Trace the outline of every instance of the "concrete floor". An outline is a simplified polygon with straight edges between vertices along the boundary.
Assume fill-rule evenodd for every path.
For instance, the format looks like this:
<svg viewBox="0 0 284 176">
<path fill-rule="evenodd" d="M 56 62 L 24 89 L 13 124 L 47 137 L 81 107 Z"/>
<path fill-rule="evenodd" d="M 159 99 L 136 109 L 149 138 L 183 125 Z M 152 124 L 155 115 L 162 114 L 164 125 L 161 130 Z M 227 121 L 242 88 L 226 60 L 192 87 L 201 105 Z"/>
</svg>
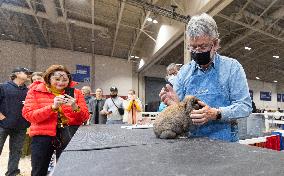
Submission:
<svg viewBox="0 0 284 176">
<path fill-rule="evenodd" d="M 8 160 L 9 156 L 9 138 L 7 138 L 1 155 L 0 158 L 0 176 L 5 176 L 5 172 L 7 171 Z M 21 174 L 25 176 L 30 176 L 31 174 L 31 159 L 29 155 L 28 157 L 22 158 L 21 159 L 19 165 L 19 169 L 21 170 Z"/>
</svg>

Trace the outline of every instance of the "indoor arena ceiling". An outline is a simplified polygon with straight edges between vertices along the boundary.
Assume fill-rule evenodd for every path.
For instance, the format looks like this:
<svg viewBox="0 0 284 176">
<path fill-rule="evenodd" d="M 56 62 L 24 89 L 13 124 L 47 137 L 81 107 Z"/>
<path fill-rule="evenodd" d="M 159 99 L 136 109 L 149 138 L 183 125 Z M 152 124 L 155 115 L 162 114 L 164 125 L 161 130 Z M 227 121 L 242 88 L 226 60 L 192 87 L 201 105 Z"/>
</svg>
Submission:
<svg viewBox="0 0 284 176">
<path fill-rule="evenodd" d="M 269 82 L 277 81 L 280 83 L 284 84 L 284 0 L 236 0 L 231 3 L 214 17 L 217 23 L 221 41 L 221 47 L 218 53 L 235 58 L 243 65 L 248 79 L 257 79 L 256 76 L 261 80 Z M 170 62 L 183 63 L 183 58 L 178 56 L 183 55 L 184 49 L 183 51 L 184 46 L 181 44 L 161 60 L 160 64 L 168 65 Z"/>
<path fill-rule="evenodd" d="M 150 53 L 154 47 L 160 27 L 166 20 L 169 24 L 173 21 L 178 21 L 178 23 L 185 24 L 188 17 L 185 12 L 186 4 L 192 0 L 0 0 L 0 24 L 1 40 L 12 40 L 30 44 L 34 44 L 46 48 L 62 48 L 75 51 L 84 52 L 135 60 L 130 56 L 148 56 L 144 53 Z M 249 79 L 256 79 L 258 76 L 261 80 L 272 82 L 275 80 L 284 83 L 284 64 L 283 59 L 284 44 L 284 0 L 212 0 L 218 2 L 226 1 L 231 2 L 214 16 L 219 28 L 221 43 L 220 53 L 238 59 L 243 66 Z M 158 64 L 167 65 L 172 62 L 183 63 L 184 47 L 184 42 L 182 41 L 169 51 L 155 63 Z M 147 21 L 147 17 L 151 17 L 153 21 Z M 155 19 L 159 23 L 152 23 Z M 139 62 L 139 58 L 135 59 Z"/>
</svg>

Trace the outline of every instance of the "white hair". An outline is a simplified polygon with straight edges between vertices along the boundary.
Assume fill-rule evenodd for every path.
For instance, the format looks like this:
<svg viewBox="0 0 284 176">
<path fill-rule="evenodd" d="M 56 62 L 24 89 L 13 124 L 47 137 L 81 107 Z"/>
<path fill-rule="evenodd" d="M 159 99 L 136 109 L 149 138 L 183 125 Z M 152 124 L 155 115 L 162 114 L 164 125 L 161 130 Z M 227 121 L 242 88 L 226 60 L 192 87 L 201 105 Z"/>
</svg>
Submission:
<svg viewBox="0 0 284 176">
<path fill-rule="evenodd" d="M 177 67 L 175 63 L 172 63 L 168 65 L 166 69 L 167 71 L 168 72 L 173 69 L 177 69 Z"/>
<path fill-rule="evenodd" d="M 200 15 L 192 16 L 187 26 L 187 34 L 190 38 L 194 38 L 204 36 L 208 36 L 211 38 L 219 38 L 218 28 L 216 23 L 214 19 L 209 15 L 205 13 L 203 13 Z"/>
</svg>

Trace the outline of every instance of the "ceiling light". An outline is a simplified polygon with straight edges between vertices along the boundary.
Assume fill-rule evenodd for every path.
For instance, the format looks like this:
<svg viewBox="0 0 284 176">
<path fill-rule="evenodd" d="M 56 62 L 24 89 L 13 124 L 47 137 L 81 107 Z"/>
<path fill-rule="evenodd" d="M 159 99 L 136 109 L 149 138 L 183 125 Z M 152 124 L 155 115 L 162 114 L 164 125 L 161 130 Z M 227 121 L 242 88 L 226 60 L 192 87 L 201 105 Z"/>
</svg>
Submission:
<svg viewBox="0 0 284 176">
<path fill-rule="evenodd" d="M 153 23 L 156 24 L 159 22 L 157 20 L 153 20 Z"/>
<path fill-rule="evenodd" d="M 280 57 L 277 55 L 272 56 L 277 59 Z"/>
<path fill-rule="evenodd" d="M 245 47 L 246 50 L 251 50 L 251 48 L 246 46 Z"/>
<path fill-rule="evenodd" d="M 149 21 L 149 22 L 153 21 L 153 19 L 149 17 L 148 16 L 147 21 Z"/>
<path fill-rule="evenodd" d="M 0 35 L 5 36 L 5 34 L 3 33 Z"/>
<path fill-rule="evenodd" d="M 78 49 L 81 49 L 83 47 L 79 46 Z"/>
<path fill-rule="evenodd" d="M 261 78 L 257 77 L 255 78 L 258 80 Z"/>
<path fill-rule="evenodd" d="M 142 68 L 143 67 L 145 63 L 143 59 L 141 59 L 139 63 L 139 65 L 138 69 Z"/>
<path fill-rule="evenodd" d="M 275 80 L 273 82 L 277 83 L 279 81 Z"/>
<path fill-rule="evenodd" d="M 132 55 L 133 56 L 129 56 L 132 58 L 136 57 Z"/>
<path fill-rule="evenodd" d="M 135 59 L 139 59 L 139 57 L 137 56 L 135 56 Z"/>
</svg>

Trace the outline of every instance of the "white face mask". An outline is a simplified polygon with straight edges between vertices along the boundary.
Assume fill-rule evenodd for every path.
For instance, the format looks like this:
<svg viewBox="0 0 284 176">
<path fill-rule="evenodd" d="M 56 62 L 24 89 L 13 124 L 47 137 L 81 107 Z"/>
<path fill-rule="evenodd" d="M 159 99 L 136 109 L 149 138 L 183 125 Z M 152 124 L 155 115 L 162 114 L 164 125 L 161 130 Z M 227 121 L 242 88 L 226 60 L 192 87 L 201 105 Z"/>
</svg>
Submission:
<svg viewBox="0 0 284 176">
<path fill-rule="evenodd" d="M 167 77 L 168 82 L 172 84 L 173 85 L 175 81 L 176 77 L 176 75 L 172 75 Z"/>
</svg>

